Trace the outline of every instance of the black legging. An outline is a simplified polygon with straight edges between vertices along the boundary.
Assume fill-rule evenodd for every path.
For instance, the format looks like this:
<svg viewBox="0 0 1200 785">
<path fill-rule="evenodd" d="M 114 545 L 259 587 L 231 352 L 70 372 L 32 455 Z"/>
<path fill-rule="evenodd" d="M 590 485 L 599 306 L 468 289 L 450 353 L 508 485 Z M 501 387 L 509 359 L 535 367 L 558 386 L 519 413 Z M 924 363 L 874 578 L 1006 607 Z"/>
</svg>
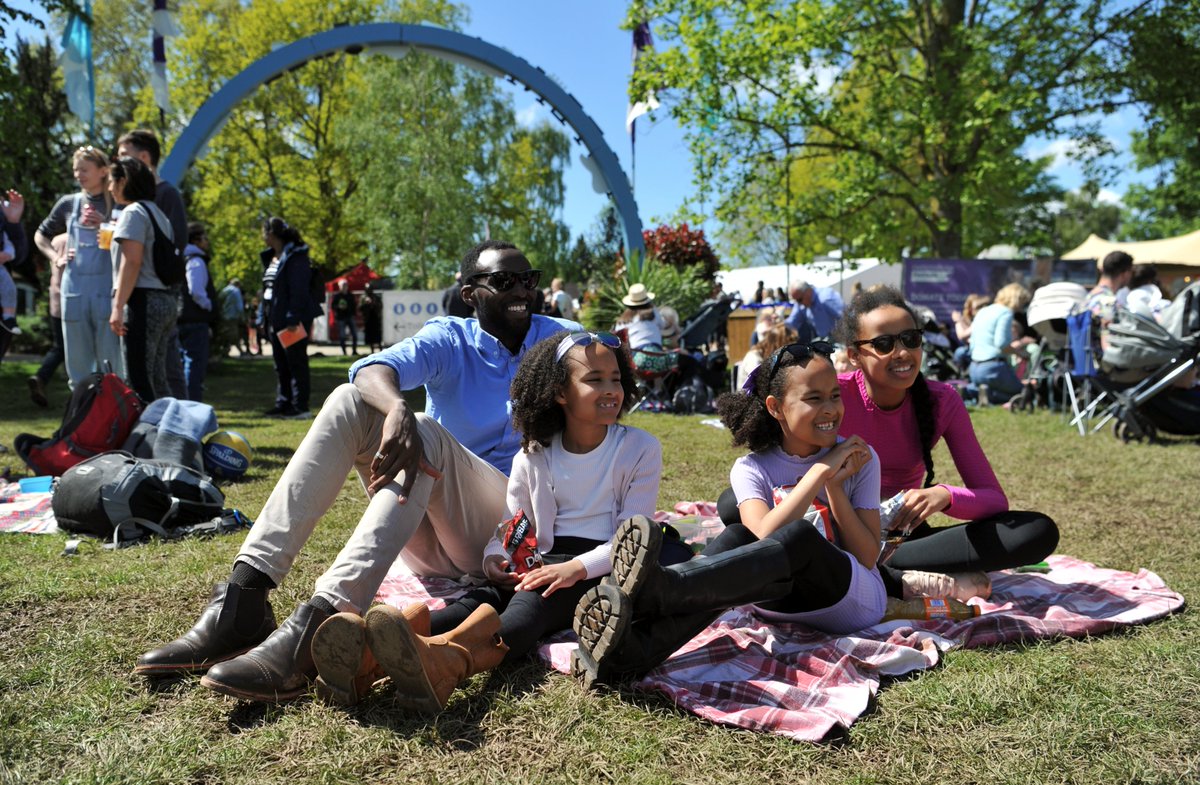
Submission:
<svg viewBox="0 0 1200 785">
<path fill-rule="evenodd" d="M 491 584 L 476 588 L 431 615 L 431 631 L 435 636 L 454 629 L 482 604 L 492 605 L 501 615 L 500 638 L 510 647 L 504 661 L 512 661 L 529 653 L 543 637 L 570 628 L 579 599 L 589 590 L 600 583 L 601 578 L 581 580 L 569 587 L 557 590 L 548 597 L 541 595 L 545 589 L 515 592 Z M 554 538 L 554 553 L 542 554 L 545 564 L 561 564 L 592 550 L 602 543 L 589 539 L 562 536 Z M 664 565 L 677 563 L 691 556 L 691 551 L 669 535 L 675 542 L 671 545 L 666 540 L 659 561 Z"/>
<path fill-rule="evenodd" d="M 1041 561 L 1054 552 L 1059 540 L 1057 525 L 1041 512 L 1009 511 L 973 521 L 935 528 L 924 522 L 915 528 L 907 541 L 900 546 L 881 571 L 889 595 L 901 596 L 899 574 L 905 570 L 922 570 L 943 573 L 981 570 L 988 571 L 1013 568 Z M 732 489 L 726 489 L 718 499 L 718 513 L 727 525 L 741 520 Z"/>
<path fill-rule="evenodd" d="M 786 596 L 774 601 L 759 603 L 768 609 L 780 612 L 803 612 L 827 608 L 839 602 L 849 590 L 852 574 L 851 556 L 826 539 L 822 533 L 804 519 L 783 526 L 766 536 L 780 542 L 785 548 L 790 569 L 794 577 L 792 591 Z M 703 550 L 704 555 L 709 556 L 732 550 L 757 541 L 758 537 L 741 523 L 731 523 Z"/>
</svg>

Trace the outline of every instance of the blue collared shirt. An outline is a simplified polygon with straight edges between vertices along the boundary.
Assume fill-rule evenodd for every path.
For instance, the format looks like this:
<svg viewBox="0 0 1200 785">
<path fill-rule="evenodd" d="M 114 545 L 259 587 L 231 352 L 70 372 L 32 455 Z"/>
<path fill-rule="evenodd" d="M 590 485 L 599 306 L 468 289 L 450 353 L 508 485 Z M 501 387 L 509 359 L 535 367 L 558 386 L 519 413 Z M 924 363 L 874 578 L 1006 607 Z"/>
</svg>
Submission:
<svg viewBox="0 0 1200 785">
<path fill-rule="evenodd" d="M 429 320 L 416 335 L 353 364 L 348 372 L 351 383 L 362 368 L 376 364 L 386 365 L 395 371 L 400 388 L 405 390 L 426 386 L 426 412 L 451 432 L 462 445 L 506 475 L 510 473 L 512 460 L 520 446 L 520 435 L 512 427 L 510 387 L 518 365 L 527 350 L 539 341 L 562 331 L 583 329 L 576 322 L 533 314 L 528 332 L 518 353 L 514 355 L 493 336 L 482 329 L 476 318 L 438 317 Z"/>
<path fill-rule="evenodd" d="M 796 302 L 785 324 L 795 330 L 803 342 L 817 338 L 827 338 L 832 336 L 834 329 L 844 310 L 844 303 L 838 291 L 830 287 L 814 287 L 812 303 L 808 308 Z M 805 324 L 811 327 L 811 331 L 806 338 Z"/>
</svg>

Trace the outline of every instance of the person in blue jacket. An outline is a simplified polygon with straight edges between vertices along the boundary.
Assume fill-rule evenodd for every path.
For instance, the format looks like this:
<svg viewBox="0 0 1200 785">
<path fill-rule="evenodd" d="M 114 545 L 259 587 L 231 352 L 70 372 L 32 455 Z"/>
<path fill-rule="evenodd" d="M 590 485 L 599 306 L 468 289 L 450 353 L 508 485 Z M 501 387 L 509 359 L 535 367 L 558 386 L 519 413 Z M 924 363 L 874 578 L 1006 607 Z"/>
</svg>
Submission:
<svg viewBox="0 0 1200 785">
<path fill-rule="evenodd" d="M 270 217 L 262 226 L 262 239 L 268 247 L 260 253 L 264 268 L 263 287 L 264 321 L 268 328 L 277 380 L 276 404 L 265 415 L 309 419 L 310 381 L 308 349 L 313 320 L 323 313 L 321 306 L 313 300 L 311 294 L 312 267 L 307 246 L 296 229 L 280 217 Z M 302 328 L 304 336 L 285 346 L 283 332 Z"/>
</svg>

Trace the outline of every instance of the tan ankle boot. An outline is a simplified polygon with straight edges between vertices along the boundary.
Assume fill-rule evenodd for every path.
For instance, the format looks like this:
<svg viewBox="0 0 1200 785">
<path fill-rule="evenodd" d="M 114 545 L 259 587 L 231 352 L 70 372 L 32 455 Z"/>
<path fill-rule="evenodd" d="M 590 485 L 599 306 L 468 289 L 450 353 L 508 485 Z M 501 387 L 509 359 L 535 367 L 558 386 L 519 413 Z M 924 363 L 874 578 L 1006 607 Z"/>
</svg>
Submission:
<svg viewBox="0 0 1200 785">
<path fill-rule="evenodd" d="M 312 654 L 319 673 L 316 683 L 318 697 L 328 702 L 348 706 L 356 705 L 385 674 L 368 646 L 366 625 L 363 618 L 354 613 L 338 613 L 327 620 L 318 628 L 312 643 Z M 430 612 L 424 604 L 414 604 L 402 613 L 409 626 L 420 634 L 428 635 L 430 630 Z"/>
<path fill-rule="evenodd" d="M 408 621 L 406 614 L 391 606 L 377 605 L 367 613 L 366 624 L 369 645 L 382 668 L 391 677 L 396 693 L 396 698 L 402 705 L 428 715 L 437 714 L 444 708 L 453 690 L 470 676 L 493 668 L 500 663 L 509 648 L 497 636 L 501 621 L 494 608 L 485 604 L 478 608 L 457 628 L 445 634 L 431 637 L 421 634 Z"/>
</svg>

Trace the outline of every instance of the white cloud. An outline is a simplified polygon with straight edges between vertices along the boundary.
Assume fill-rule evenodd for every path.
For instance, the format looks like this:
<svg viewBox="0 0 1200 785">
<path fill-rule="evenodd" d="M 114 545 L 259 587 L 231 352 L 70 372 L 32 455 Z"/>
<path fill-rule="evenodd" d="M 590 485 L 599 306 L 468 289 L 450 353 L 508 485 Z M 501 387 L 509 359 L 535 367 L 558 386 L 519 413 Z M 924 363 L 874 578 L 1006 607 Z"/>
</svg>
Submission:
<svg viewBox="0 0 1200 785">
<path fill-rule="evenodd" d="M 1121 195 L 1109 189 L 1103 188 L 1098 191 L 1096 201 L 1099 203 L 1120 206 L 1123 204 Z"/>
<path fill-rule="evenodd" d="M 523 127 L 532 127 L 545 115 L 544 106 L 535 102 L 524 108 L 517 111 L 515 117 L 518 124 Z"/>
<path fill-rule="evenodd" d="M 1052 140 L 1042 147 L 1031 152 L 1028 157 L 1033 160 L 1049 157 L 1053 158 L 1048 168 L 1052 171 L 1075 163 L 1068 156 L 1079 151 L 1080 147 L 1078 141 L 1067 139 Z"/>
</svg>

